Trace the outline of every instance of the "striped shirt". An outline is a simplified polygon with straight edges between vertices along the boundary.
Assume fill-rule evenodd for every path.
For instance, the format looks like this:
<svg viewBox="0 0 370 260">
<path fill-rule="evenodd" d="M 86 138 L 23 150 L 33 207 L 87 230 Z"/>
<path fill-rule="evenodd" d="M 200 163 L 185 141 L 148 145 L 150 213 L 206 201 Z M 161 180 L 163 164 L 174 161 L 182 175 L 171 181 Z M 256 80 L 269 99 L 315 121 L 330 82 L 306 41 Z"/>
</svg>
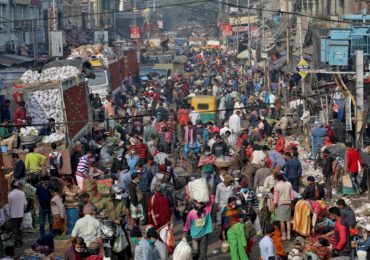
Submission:
<svg viewBox="0 0 370 260">
<path fill-rule="evenodd" d="M 87 155 L 83 155 L 85 156 L 80 157 L 79 162 L 77 166 L 77 172 L 81 173 L 83 176 L 87 176 L 89 174 L 90 162 L 90 161 Z"/>
<path fill-rule="evenodd" d="M 171 134 L 177 135 L 177 125 L 176 121 L 172 120 L 173 121 L 169 120 L 168 119 L 166 126 L 168 130 L 169 130 Z"/>
</svg>

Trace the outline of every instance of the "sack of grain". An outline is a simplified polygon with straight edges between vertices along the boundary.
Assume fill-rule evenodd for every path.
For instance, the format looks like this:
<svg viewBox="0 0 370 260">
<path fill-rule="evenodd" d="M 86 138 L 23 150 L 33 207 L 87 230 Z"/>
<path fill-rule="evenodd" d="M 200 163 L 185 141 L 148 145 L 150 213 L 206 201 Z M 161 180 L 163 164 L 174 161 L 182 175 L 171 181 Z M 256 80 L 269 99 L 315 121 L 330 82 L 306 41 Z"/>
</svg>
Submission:
<svg viewBox="0 0 370 260">
<path fill-rule="evenodd" d="M 191 199 L 200 202 L 208 202 L 210 199 L 209 189 L 207 184 L 207 180 L 204 178 L 198 178 L 200 179 L 196 179 L 193 181 L 189 182 L 187 186 L 186 185 L 186 190 L 187 194 L 190 198 Z"/>
</svg>

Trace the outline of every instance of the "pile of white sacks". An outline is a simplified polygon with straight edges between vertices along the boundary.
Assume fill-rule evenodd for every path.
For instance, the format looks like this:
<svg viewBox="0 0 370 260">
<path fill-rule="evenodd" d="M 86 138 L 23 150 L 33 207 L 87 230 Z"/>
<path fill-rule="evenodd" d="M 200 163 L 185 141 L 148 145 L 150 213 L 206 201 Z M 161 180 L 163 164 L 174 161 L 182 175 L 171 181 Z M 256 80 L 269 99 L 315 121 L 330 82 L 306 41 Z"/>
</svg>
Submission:
<svg viewBox="0 0 370 260">
<path fill-rule="evenodd" d="M 59 89 L 48 89 L 44 90 L 41 90 L 27 93 L 26 106 L 27 116 L 32 117 L 32 124 L 42 124 L 47 123 L 49 118 L 53 118 L 57 122 L 63 122 L 64 120 L 61 97 Z"/>
<path fill-rule="evenodd" d="M 61 67 L 54 67 L 47 69 L 43 70 L 40 74 L 38 71 L 29 70 L 25 71 L 21 78 L 22 83 L 28 84 L 37 83 L 46 83 L 44 82 L 63 80 L 68 78 L 74 76 L 78 75 L 80 73 L 79 69 L 73 66 L 63 66 Z"/>
</svg>

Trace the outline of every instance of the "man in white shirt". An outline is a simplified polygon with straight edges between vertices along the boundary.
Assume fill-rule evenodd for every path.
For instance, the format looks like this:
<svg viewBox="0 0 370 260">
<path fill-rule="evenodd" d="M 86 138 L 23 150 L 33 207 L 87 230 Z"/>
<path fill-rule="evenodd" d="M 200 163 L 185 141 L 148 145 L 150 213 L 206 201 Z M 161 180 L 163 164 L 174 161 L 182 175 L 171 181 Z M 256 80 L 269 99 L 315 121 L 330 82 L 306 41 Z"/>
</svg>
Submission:
<svg viewBox="0 0 370 260">
<path fill-rule="evenodd" d="M 269 106 L 271 110 L 271 116 L 274 120 L 275 118 L 275 102 L 276 98 L 274 94 L 273 93 L 272 91 L 269 95 Z"/>
<path fill-rule="evenodd" d="M 93 210 L 93 205 L 89 204 L 86 204 L 83 210 L 84 216 L 84 217 L 78 220 L 77 221 L 73 229 L 71 234 L 72 238 L 72 244 L 77 237 L 82 237 L 88 247 L 90 243 L 94 242 L 98 242 L 101 250 L 102 250 L 103 246 L 102 236 L 101 229 L 101 225 L 99 221 L 94 217 L 92 216 L 94 209 Z"/>
<path fill-rule="evenodd" d="M 239 133 L 241 130 L 241 123 L 240 116 L 241 112 L 240 110 L 236 110 L 235 114 L 231 115 L 229 119 L 229 126 L 231 130 L 231 145 L 235 145 L 236 144 Z"/>
<path fill-rule="evenodd" d="M 22 240 L 22 233 L 20 229 L 22 222 L 24 214 L 24 212 L 27 206 L 27 202 L 26 197 L 24 192 L 20 190 L 20 185 L 19 181 L 14 180 L 11 184 L 12 189 L 13 189 L 8 195 L 9 214 L 11 220 L 14 237 L 15 243 L 15 247 L 21 247 L 23 243 Z"/>
<path fill-rule="evenodd" d="M 189 119 L 192 123 L 192 125 L 196 125 L 198 121 L 199 119 L 200 121 L 200 113 L 197 111 L 196 111 L 194 107 L 191 107 L 191 112 L 189 114 Z"/>
<path fill-rule="evenodd" d="M 276 252 L 274 244 L 272 240 L 272 237 L 274 233 L 274 228 L 273 224 L 268 223 L 265 229 L 266 233 L 266 234 L 260 241 L 259 243 L 260 253 L 262 260 L 275 260 L 276 258 Z"/>
</svg>

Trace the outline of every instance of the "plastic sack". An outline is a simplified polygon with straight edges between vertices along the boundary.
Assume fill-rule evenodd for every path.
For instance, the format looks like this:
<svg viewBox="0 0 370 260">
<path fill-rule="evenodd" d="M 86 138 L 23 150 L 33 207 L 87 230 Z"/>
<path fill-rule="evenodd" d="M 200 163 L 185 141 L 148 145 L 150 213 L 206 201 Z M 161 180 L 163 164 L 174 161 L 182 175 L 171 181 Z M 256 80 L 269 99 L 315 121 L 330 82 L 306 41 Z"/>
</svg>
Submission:
<svg viewBox="0 0 370 260">
<path fill-rule="evenodd" d="M 121 251 L 125 250 L 128 245 L 128 242 L 125 234 L 121 227 L 120 228 L 118 225 L 117 230 L 116 238 L 113 245 L 113 252 L 118 253 L 123 252 Z"/>
<path fill-rule="evenodd" d="M 228 253 L 230 249 L 229 247 L 229 243 L 228 245 L 227 241 L 223 241 L 222 246 L 221 244 L 221 249 L 222 253 Z"/>
<path fill-rule="evenodd" d="M 21 229 L 30 229 L 34 228 L 32 226 L 32 217 L 31 212 L 29 212 L 24 214 L 21 226 Z"/>
<path fill-rule="evenodd" d="M 190 199 L 194 200 L 198 202 L 208 202 L 210 199 L 209 188 L 208 190 L 207 180 L 204 178 L 198 178 L 200 179 L 196 179 L 193 181 L 189 182 L 187 186 L 186 185 L 186 190 L 187 194 L 190 198 Z"/>
<path fill-rule="evenodd" d="M 181 242 L 177 245 L 174 251 L 173 258 L 173 260 L 192 260 L 192 250 L 190 246 L 187 242 L 185 238 L 183 238 Z"/>
<path fill-rule="evenodd" d="M 172 228 L 169 228 L 167 232 L 167 239 L 166 243 L 167 247 L 168 255 L 171 255 L 173 253 L 174 249 L 174 243 L 175 241 Z"/>
</svg>

